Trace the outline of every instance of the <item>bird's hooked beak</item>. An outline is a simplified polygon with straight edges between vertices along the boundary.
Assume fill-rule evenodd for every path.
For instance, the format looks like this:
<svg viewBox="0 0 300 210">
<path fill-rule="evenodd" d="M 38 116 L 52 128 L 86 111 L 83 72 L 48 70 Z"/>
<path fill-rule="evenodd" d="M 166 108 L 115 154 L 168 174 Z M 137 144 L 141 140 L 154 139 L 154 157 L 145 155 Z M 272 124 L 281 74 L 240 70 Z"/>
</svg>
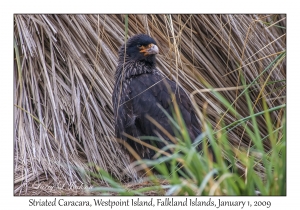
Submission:
<svg viewBox="0 0 300 210">
<path fill-rule="evenodd" d="M 150 44 L 146 46 L 141 46 L 140 48 L 140 52 L 145 54 L 143 55 L 145 56 L 153 54 L 157 54 L 159 53 L 159 49 L 158 49 L 157 45 L 150 43 L 152 44 Z"/>
</svg>

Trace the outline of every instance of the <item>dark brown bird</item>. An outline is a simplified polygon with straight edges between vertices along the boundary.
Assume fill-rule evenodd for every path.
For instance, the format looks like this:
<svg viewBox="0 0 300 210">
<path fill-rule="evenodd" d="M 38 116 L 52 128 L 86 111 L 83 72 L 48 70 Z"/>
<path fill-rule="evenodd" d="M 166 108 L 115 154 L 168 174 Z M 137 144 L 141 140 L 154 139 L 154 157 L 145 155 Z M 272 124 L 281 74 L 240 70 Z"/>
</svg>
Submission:
<svg viewBox="0 0 300 210">
<path fill-rule="evenodd" d="M 156 152 L 122 135 L 126 133 L 137 138 L 141 136 L 150 136 L 161 137 L 170 142 L 169 138 L 149 120 L 149 116 L 159 123 L 167 131 L 174 136 L 174 126 L 170 123 L 169 119 L 159 106 L 159 105 L 172 116 L 173 103 L 171 99 L 170 89 L 175 94 L 177 103 L 180 110 L 191 139 L 193 140 L 201 133 L 199 122 L 195 114 L 190 100 L 184 90 L 166 77 L 156 69 L 156 55 L 159 51 L 156 41 L 147 35 L 143 34 L 139 34 L 132 37 L 128 40 L 127 44 L 122 46 L 119 50 L 119 57 L 118 64 L 115 75 L 115 84 L 113 94 L 113 101 L 115 121 L 115 131 L 116 137 L 128 142 L 135 151 L 139 154 L 141 158 L 151 159 Z M 162 148 L 166 145 L 161 141 L 155 141 L 157 148 Z M 143 140 L 149 144 L 154 144 L 149 140 Z"/>
</svg>

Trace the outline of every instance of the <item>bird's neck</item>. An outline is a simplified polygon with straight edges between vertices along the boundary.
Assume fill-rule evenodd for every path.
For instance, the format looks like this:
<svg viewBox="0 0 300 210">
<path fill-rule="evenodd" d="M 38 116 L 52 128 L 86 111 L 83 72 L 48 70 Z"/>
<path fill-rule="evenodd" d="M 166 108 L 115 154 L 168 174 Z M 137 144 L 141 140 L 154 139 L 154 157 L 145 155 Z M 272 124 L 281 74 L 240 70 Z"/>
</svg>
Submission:
<svg viewBox="0 0 300 210">
<path fill-rule="evenodd" d="M 115 76 L 116 78 L 114 79 L 119 80 L 123 80 L 132 78 L 142 74 L 152 73 L 155 68 L 155 63 L 153 62 L 150 63 L 142 61 L 128 61 L 130 62 L 121 63 L 118 65 L 117 70 Z"/>
</svg>

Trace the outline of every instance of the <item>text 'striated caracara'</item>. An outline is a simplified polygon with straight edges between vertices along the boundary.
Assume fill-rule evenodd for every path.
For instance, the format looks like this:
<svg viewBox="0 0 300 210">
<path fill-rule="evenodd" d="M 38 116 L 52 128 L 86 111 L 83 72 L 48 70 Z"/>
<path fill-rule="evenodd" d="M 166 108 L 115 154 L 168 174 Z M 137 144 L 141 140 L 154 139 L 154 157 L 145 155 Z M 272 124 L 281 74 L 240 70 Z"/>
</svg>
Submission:
<svg viewBox="0 0 300 210">
<path fill-rule="evenodd" d="M 156 69 L 156 55 L 160 52 L 155 40 L 147 35 L 143 34 L 139 34 L 130 38 L 127 43 L 120 48 L 119 53 L 119 57 L 117 69 L 115 75 L 115 85 L 113 93 L 113 101 L 115 121 L 115 131 L 116 137 L 125 141 L 139 154 L 141 158 L 145 158 L 149 159 L 153 157 L 156 152 L 130 139 L 123 135 L 124 133 L 137 138 L 141 136 L 150 136 L 161 137 L 170 142 L 169 138 L 149 120 L 149 116 L 157 122 L 174 137 L 174 129 L 169 121 L 169 119 L 159 106 L 159 105 L 172 116 L 173 103 L 171 99 L 170 91 L 175 93 L 176 100 L 189 133 L 191 139 L 194 140 L 200 133 L 200 125 L 196 116 L 189 98 L 183 89 L 174 82 L 167 78 Z M 162 148 L 166 145 L 162 142 L 155 141 L 157 148 Z M 151 144 L 151 141 L 142 139 L 147 143 Z"/>
</svg>

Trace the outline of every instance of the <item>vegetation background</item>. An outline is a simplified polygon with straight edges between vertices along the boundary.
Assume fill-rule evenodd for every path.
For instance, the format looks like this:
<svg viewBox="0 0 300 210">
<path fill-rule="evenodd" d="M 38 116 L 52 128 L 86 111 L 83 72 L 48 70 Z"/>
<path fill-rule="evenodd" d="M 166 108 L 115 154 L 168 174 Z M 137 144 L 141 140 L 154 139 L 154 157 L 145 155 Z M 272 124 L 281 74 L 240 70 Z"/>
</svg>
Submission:
<svg viewBox="0 0 300 210">
<path fill-rule="evenodd" d="M 158 67 L 163 73 L 183 86 L 191 95 L 194 100 L 205 131 L 210 131 L 219 139 L 217 131 L 221 129 L 227 140 L 221 141 L 222 156 L 245 174 L 250 173 L 248 165 L 252 167 L 268 189 L 281 188 L 276 190 L 265 191 L 259 187 L 260 193 L 282 195 L 285 191 L 285 165 L 278 165 L 280 160 L 285 163 L 285 136 L 286 68 L 285 54 L 286 44 L 286 18 L 285 14 L 235 15 L 190 15 L 14 15 L 14 127 L 15 131 L 14 146 L 14 174 L 15 194 L 44 194 L 41 190 L 34 190 L 31 183 L 40 183 L 45 181 L 49 183 L 96 183 L 102 186 L 112 186 L 112 177 L 124 184 L 129 180 L 137 180 L 137 174 L 129 165 L 128 157 L 114 138 L 114 126 L 111 96 L 114 83 L 114 73 L 117 63 L 117 51 L 127 38 L 138 33 L 146 33 L 157 40 L 160 51 L 158 57 Z M 82 176 L 81 171 L 99 172 L 99 167 L 110 174 L 101 173 L 94 177 L 91 172 Z M 168 194 L 180 194 L 182 189 L 169 187 Z M 241 153 L 245 155 L 252 163 L 246 164 Z M 272 180 L 281 179 L 281 184 L 275 185 Z M 257 179 L 253 185 L 252 194 L 257 186 Z M 228 142 L 229 150 L 222 146 Z M 216 194 L 229 194 L 221 190 Z M 54 192 L 67 194 L 74 192 Z M 233 190 L 231 194 L 238 194 Z"/>
</svg>

